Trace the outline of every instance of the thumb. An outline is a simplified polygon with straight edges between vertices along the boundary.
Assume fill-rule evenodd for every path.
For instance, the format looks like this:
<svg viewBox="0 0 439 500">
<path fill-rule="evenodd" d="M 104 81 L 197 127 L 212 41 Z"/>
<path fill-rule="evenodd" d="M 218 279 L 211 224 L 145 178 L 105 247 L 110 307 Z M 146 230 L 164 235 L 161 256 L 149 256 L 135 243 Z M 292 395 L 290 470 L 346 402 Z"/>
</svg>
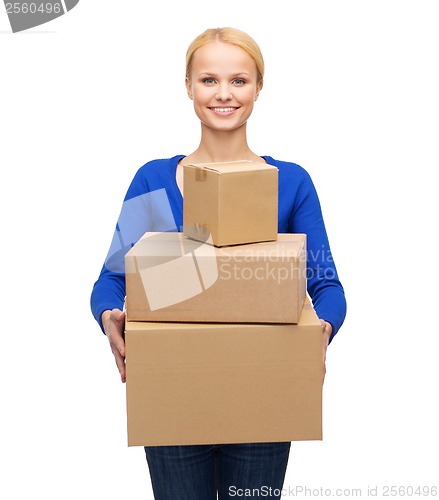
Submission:
<svg viewBox="0 0 439 500">
<path fill-rule="evenodd" d="M 114 309 L 112 312 L 112 318 L 114 321 L 121 322 L 124 320 L 125 316 L 125 312 L 119 309 Z"/>
</svg>

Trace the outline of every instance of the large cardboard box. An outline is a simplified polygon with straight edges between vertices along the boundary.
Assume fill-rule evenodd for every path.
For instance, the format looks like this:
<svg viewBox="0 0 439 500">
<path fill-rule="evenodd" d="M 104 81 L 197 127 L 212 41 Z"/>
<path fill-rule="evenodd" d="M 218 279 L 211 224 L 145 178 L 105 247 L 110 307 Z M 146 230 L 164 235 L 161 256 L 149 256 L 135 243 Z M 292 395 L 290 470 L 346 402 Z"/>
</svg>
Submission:
<svg viewBox="0 0 439 500">
<path fill-rule="evenodd" d="M 126 348 L 126 381 L 128 446 L 262 442 L 322 439 L 322 327 L 308 299 L 304 306 L 298 325 L 238 324 L 207 324 L 127 322 L 125 334 Z"/>
<path fill-rule="evenodd" d="M 183 215 L 184 235 L 204 242 L 211 236 L 213 244 L 217 246 L 243 244 L 255 242 L 276 240 L 278 228 L 278 168 L 267 164 L 261 160 L 261 162 L 230 162 L 206 164 L 184 165 L 184 196 Z"/>
<path fill-rule="evenodd" d="M 182 233 L 171 232 L 167 233 L 146 233 L 125 256 L 126 284 L 126 312 L 128 321 L 230 322 L 271 323 L 298 323 L 306 293 L 306 234 L 279 234 L 276 241 L 220 248 L 185 237 Z"/>
</svg>

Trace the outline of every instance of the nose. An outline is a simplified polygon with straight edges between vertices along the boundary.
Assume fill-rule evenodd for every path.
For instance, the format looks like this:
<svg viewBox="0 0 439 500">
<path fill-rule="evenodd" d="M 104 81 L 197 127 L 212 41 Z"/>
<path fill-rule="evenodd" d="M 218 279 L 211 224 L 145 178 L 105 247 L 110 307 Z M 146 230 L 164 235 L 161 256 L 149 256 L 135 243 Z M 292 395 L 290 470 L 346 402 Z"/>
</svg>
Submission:
<svg viewBox="0 0 439 500">
<path fill-rule="evenodd" d="M 233 97 L 233 96 L 230 89 L 228 85 L 221 85 L 218 90 L 215 96 L 217 100 L 225 102 L 226 101 L 230 101 Z"/>
</svg>

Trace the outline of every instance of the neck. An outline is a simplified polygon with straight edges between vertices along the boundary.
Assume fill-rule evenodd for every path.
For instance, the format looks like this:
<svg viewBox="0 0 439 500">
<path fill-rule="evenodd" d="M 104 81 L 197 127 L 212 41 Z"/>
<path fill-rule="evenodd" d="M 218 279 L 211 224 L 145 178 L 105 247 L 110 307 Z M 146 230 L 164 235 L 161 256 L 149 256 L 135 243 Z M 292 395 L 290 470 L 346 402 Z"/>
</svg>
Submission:
<svg viewBox="0 0 439 500">
<path fill-rule="evenodd" d="M 202 134 L 200 144 L 196 151 L 191 154 L 190 158 L 193 163 L 207 163 L 222 162 L 244 160 L 251 160 L 255 161 L 260 158 L 254 153 L 250 149 L 247 142 L 246 133 L 246 127 L 245 124 L 238 129 L 231 131 L 220 131 L 210 129 L 202 125 Z"/>
</svg>

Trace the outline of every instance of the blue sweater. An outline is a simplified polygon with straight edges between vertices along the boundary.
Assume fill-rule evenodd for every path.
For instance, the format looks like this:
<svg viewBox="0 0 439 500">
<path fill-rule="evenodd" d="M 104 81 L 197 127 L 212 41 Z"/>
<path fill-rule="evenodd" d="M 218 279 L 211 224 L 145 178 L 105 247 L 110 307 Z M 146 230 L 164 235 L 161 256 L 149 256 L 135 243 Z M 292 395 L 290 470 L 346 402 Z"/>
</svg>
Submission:
<svg viewBox="0 0 439 500">
<path fill-rule="evenodd" d="M 122 309 L 125 295 L 125 276 L 123 270 L 123 254 L 147 231 L 162 231 L 171 230 L 170 219 L 175 230 L 181 230 L 183 223 L 183 198 L 176 182 L 176 172 L 177 164 L 185 155 L 179 155 L 169 159 L 154 160 L 143 165 L 137 172 L 127 192 L 123 208 L 117 224 L 111 249 L 98 279 L 94 285 L 91 296 L 91 305 L 92 313 L 102 329 L 101 316 L 105 310 L 117 308 Z M 278 214 L 278 233 L 305 233 L 307 237 L 307 289 L 319 318 L 323 319 L 331 323 L 333 330 L 330 342 L 343 323 L 346 313 L 346 302 L 343 288 L 339 280 L 330 249 L 319 200 L 313 183 L 308 173 L 299 165 L 276 160 L 268 156 L 263 156 L 267 163 L 275 166 L 279 169 Z M 145 194 L 154 192 L 164 193 L 169 214 L 160 220 L 156 216 L 148 219 L 148 203 L 145 203 Z M 120 245 L 122 225 L 125 229 L 124 242 Z M 156 205 L 160 208 L 161 201 L 157 196 Z M 119 252 L 115 251 L 119 244 Z"/>
</svg>

